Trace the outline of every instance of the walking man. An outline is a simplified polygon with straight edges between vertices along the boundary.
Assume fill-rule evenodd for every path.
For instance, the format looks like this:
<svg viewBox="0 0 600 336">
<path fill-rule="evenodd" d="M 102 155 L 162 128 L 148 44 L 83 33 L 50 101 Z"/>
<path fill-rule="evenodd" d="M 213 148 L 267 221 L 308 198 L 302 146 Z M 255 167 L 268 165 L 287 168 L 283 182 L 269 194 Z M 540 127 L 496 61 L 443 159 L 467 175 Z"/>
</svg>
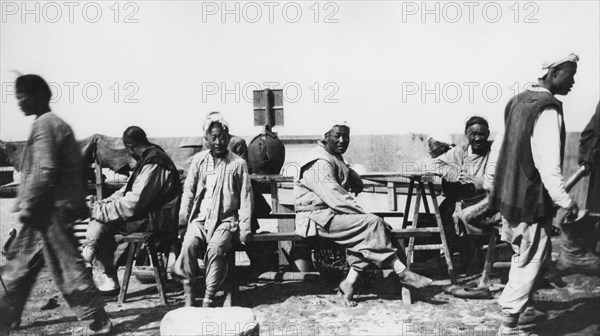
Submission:
<svg viewBox="0 0 600 336">
<path fill-rule="evenodd" d="M 7 255 L 8 262 L 1 275 L 6 287 L 0 296 L 0 334 L 4 335 L 10 332 L 11 323 L 20 317 L 29 294 L 41 267 L 31 267 L 31 254 L 38 252 L 36 244 L 40 235 L 43 242 L 44 259 L 51 271 L 55 282 L 66 300 L 79 319 L 94 318 L 85 335 L 100 335 L 109 333 L 112 328 L 112 323 L 105 311 L 103 302 L 90 274 L 86 272 L 84 262 L 77 248 L 77 243 L 71 230 L 72 224 L 76 219 L 87 217 L 88 211 L 84 199 L 85 183 L 82 171 L 83 163 L 72 129 L 49 108 L 51 93 L 49 86 L 39 75 L 25 75 L 17 78 L 15 85 L 20 108 L 26 116 L 35 116 L 30 137 L 24 150 L 22 160 L 22 178 L 17 203 L 18 217 L 23 226 L 14 242 L 10 245 Z M 23 261 L 23 255 L 29 256 Z"/>
<path fill-rule="evenodd" d="M 501 238 L 512 245 L 515 254 L 512 259 L 508 282 L 499 300 L 502 309 L 503 319 L 498 335 L 522 335 L 518 326 L 519 317 L 530 301 L 535 282 L 543 266 L 549 259 L 551 249 L 550 232 L 552 220 L 555 214 L 554 204 L 558 205 L 567 216 L 572 217 L 578 214 L 578 206 L 565 191 L 561 167 L 564 155 L 565 133 L 562 104 L 554 95 L 567 95 L 573 85 L 579 57 L 573 53 L 566 57 L 543 65 L 544 74 L 535 85 L 511 99 L 505 108 L 505 130 L 496 165 L 495 178 L 490 195 L 490 208 L 498 210 L 503 218 Z"/>
</svg>

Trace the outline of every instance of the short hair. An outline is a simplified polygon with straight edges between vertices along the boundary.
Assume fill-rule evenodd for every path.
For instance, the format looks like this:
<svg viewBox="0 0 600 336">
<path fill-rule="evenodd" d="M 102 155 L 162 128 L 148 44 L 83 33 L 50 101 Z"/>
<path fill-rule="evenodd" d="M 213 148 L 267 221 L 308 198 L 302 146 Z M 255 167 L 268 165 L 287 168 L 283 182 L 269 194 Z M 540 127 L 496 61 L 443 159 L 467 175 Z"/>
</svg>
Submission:
<svg viewBox="0 0 600 336">
<path fill-rule="evenodd" d="M 487 120 L 482 117 L 476 116 L 472 116 L 467 120 L 465 128 L 465 132 L 467 132 L 468 128 L 472 126 L 477 124 L 482 125 L 489 129 L 489 125 L 487 121 Z"/>
<path fill-rule="evenodd" d="M 32 74 L 24 75 L 18 77 L 15 82 L 16 91 L 18 94 L 21 93 L 29 95 L 39 102 L 48 104 L 52 95 L 50 88 L 44 79 L 38 75 Z"/>
<path fill-rule="evenodd" d="M 141 144 L 145 145 L 149 144 L 145 131 L 141 128 L 137 126 L 130 126 L 124 131 L 123 136 L 123 140 L 124 144 L 125 142 L 133 144 Z"/>
</svg>

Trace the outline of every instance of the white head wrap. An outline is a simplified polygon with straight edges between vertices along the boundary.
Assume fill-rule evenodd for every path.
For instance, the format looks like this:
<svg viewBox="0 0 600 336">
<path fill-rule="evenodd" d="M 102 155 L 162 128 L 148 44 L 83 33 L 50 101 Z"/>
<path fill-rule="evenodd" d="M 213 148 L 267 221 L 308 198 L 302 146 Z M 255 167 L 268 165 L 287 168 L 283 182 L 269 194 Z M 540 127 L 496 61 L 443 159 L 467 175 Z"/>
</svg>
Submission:
<svg viewBox="0 0 600 336">
<path fill-rule="evenodd" d="M 454 143 L 450 134 L 441 132 L 437 133 L 434 133 L 430 135 L 427 139 L 427 140 L 432 139 L 448 146 L 452 146 Z"/>
<path fill-rule="evenodd" d="M 337 120 L 330 123 L 328 124 L 330 125 L 329 128 L 324 132 L 326 133 L 330 131 L 333 127 L 340 126 L 346 127 L 350 129 L 350 127 L 347 121 L 343 120 Z"/>
<path fill-rule="evenodd" d="M 579 57 L 577 54 L 571 53 L 567 56 L 564 56 L 558 57 L 548 60 L 543 63 L 539 78 L 543 78 L 548 72 L 549 70 L 558 66 L 566 62 L 571 62 L 576 63 L 579 61 Z"/>
<path fill-rule="evenodd" d="M 224 128 L 228 130 L 229 130 L 229 126 L 227 122 L 221 113 L 216 111 L 214 112 L 210 112 L 206 117 L 203 126 L 203 132 L 206 132 L 208 127 L 214 122 L 219 122 L 222 126 Z"/>
</svg>

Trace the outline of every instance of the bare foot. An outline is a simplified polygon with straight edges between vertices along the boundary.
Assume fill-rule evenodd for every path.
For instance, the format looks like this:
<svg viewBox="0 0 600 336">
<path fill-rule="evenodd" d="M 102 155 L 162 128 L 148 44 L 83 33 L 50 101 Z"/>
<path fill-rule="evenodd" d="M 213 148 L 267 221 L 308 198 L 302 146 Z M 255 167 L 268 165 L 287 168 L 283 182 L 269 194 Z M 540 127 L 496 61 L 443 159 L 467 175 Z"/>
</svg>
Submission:
<svg viewBox="0 0 600 336">
<path fill-rule="evenodd" d="M 354 288 L 351 283 L 349 283 L 344 280 L 340 283 L 339 288 L 339 293 L 345 306 L 354 307 L 358 304 L 357 303 L 354 299 L 353 301 Z"/>
<path fill-rule="evenodd" d="M 428 286 L 434 281 L 426 277 L 422 276 L 407 269 L 402 272 L 398 274 L 400 281 L 400 283 L 408 287 L 411 287 L 416 289 L 420 289 Z"/>
</svg>

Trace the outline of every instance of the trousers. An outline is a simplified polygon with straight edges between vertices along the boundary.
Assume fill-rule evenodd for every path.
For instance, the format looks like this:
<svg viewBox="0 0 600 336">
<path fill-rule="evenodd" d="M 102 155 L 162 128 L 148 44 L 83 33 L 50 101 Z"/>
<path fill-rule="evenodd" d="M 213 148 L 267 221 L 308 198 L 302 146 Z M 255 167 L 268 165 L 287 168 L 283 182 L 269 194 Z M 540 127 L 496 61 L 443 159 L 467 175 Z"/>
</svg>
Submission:
<svg viewBox="0 0 600 336">
<path fill-rule="evenodd" d="M 362 272 L 372 265 L 382 268 L 391 266 L 395 259 L 399 258 L 398 253 L 403 253 L 403 249 L 395 247 L 392 239 L 390 226 L 379 217 L 372 214 L 340 214 L 334 216 L 325 226 L 316 225 L 318 236 L 333 241 L 346 249 L 346 258 L 349 265 L 357 271 Z"/>
<path fill-rule="evenodd" d="M 193 220 L 188 226 L 182 245 L 181 252 L 175 263 L 173 270 L 175 274 L 192 281 L 199 275 L 200 271 L 197 259 L 203 257 L 206 268 L 206 287 L 205 296 L 211 298 L 216 294 L 220 286 L 224 281 L 227 275 L 227 266 L 226 253 L 232 248 L 233 233 L 226 229 L 217 227 L 211 238 L 208 238 L 206 232 L 203 221 L 199 221 Z"/>
<path fill-rule="evenodd" d="M 86 272 L 84 262 L 77 248 L 77 243 L 69 226 L 59 215 L 51 215 L 47 217 L 48 223 L 38 223 L 34 225 L 24 225 L 7 251 L 8 262 L 3 269 L 1 274 L 8 291 L 0 293 L 0 305 L 1 309 L 0 320 L 3 324 L 12 322 L 20 317 L 27 299 L 44 262 L 50 269 L 54 281 L 69 305 L 79 319 L 85 319 L 104 309 L 104 304 L 90 274 Z M 43 259 L 41 259 L 40 248 L 43 252 Z"/>
<path fill-rule="evenodd" d="M 552 220 L 551 218 L 536 222 L 517 222 L 503 219 L 501 233 L 501 239 L 506 242 L 510 243 L 515 253 L 512 258 L 508 281 L 498 301 L 502 309 L 503 313 L 512 315 L 521 313 L 525 309 L 533 290 L 535 284 L 541 273 L 542 269 L 550 259 L 551 250 L 550 231 Z"/>
</svg>

